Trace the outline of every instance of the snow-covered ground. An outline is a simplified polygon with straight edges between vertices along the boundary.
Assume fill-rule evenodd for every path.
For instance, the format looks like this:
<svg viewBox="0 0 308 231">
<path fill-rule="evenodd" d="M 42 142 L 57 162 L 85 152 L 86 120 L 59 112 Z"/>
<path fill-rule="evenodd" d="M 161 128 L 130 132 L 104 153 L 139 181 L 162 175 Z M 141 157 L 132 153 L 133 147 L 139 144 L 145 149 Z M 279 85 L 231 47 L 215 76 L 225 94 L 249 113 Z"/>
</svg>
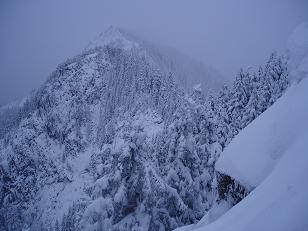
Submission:
<svg viewBox="0 0 308 231">
<path fill-rule="evenodd" d="M 308 100 L 307 94 L 308 90 L 308 77 L 293 85 L 289 90 L 269 109 L 260 116 L 238 135 L 230 144 L 222 154 L 216 165 L 216 170 L 228 174 L 246 186 L 252 187 L 256 187 L 247 197 L 214 222 L 209 224 L 201 220 L 200 224 L 184 227 L 178 230 L 232 231 L 251 230 L 308 230 L 308 196 L 307 192 L 308 188 L 308 154 L 308 150 L 307 146 L 308 142 Z"/>
<path fill-rule="evenodd" d="M 245 129 L 232 141 L 216 164 L 216 170 L 227 174 L 241 182 L 244 186 L 253 187 L 257 186 L 268 176 L 275 166 L 280 160 L 282 156 L 286 154 L 291 147 L 295 145 L 302 136 L 308 136 L 308 99 L 307 95 L 308 89 L 308 79 L 304 79 L 300 84 L 296 84 L 290 87 L 283 97 L 278 100 L 275 104 L 264 113 L 260 115 L 258 119 L 252 123 Z"/>
<path fill-rule="evenodd" d="M 295 145 L 287 151 L 268 178 L 262 183 L 248 196 L 219 219 L 215 222 L 208 225 L 197 225 L 185 230 L 204 230 L 208 231 L 221 230 L 227 231 L 254 230 L 306 230 L 308 226 L 307 213 L 308 215 L 308 196 L 306 192 L 308 188 L 307 179 L 308 160 L 306 150 L 306 146 L 308 141 L 307 137 L 301 137 Z"/>
</svg>

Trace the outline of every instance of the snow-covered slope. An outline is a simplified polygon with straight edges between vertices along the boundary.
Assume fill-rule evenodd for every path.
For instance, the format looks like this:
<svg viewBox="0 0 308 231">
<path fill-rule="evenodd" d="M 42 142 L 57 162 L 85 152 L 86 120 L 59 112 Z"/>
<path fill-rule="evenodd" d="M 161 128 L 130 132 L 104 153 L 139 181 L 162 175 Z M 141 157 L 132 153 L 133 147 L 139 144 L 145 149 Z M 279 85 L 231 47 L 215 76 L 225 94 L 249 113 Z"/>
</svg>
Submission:
<svg viewBox="0 0 308 231">
<path fill-rule="evenodd" d="M 289 88 L 283 97 L 277 100 L 277 102 L 264 113 L 260 115 L 256 121 L 249 125 L 232 141 L 216 164 L 216 170 L 231 176 L 239 181 L 246 186 L 255 187 L 261 183 L 270 173 L 274 167 L 280 160 L 280 159 L 295 142 L 297 142 L 298 138 L 307 135 L 308 127 L 308 99 L 307 95 L 308 87 L 308 79 L 304 79 L 300 84 L 296 84 Z"/>
<path fill-rule="evenodd" d="M 256 187 L 250 194 L 217 220 L 209 224 L 202 224 L 202 221 L 198 224 L 183 228 L 178 230 L 220 231 L 269 230 L 289 231 L 294 230 L 307 230 L 308 224 L 307 216 L 308 212 L 308 183 L 307 179 L 308 175 L 308 150 L 307 146 L 308 142 L 308 100 L 307 96 L 308 88 L 308 77 L 296 83 L 269 109 L 260 116 L 239 134 L 230 144 L 222 154 L 216 165 L 216 170 L 231 176 L 246 186 L 252 187 Z"/>
</svg>

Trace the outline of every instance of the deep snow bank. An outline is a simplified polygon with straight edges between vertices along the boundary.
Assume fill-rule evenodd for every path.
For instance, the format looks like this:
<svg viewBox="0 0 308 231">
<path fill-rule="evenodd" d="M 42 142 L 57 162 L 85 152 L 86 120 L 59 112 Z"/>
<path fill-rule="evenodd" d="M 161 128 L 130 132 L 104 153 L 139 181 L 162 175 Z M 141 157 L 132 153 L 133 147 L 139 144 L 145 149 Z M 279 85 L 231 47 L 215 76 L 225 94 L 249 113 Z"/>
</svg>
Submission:
<svg viewBox="0 0 308 231">
<path fill-rule="evenodd" d="M 251 187 L 256 187 L 250 194 L 239 203 L 233 207 L 219 219 L 212 223 L 207 225 L 207 222 L 197 224 L 178 229 L 182 231 L 195 230 L 217 231 L 266 230 L 292 231 L 290 230 L 307 230 L 308 226 L 307 213 L 308 215 L 308 196 L 307 192 L 308 188 L 308 147 L 308 77 L 293 86 L 270 109 L 265 112 L 240 133 L 230 144 L 218 161 L 216 166 L 218 170 L 231 176 L 241 182 Z"/>
<path fill-rule="evenodd" d="M 287 152 L 289 148 L 297 142 L 300 137 L 304 136 L 308 136 L 308 77 L 299 83 L 292 86 L 286 92 L 275 104 L 262 114 L 236 137 L 228 146 L 216 164 L 216 170 L 231 176 L 246 186 L 255 187 L 261 183 L 266 178 L 283 155 Z"/>
</svg>

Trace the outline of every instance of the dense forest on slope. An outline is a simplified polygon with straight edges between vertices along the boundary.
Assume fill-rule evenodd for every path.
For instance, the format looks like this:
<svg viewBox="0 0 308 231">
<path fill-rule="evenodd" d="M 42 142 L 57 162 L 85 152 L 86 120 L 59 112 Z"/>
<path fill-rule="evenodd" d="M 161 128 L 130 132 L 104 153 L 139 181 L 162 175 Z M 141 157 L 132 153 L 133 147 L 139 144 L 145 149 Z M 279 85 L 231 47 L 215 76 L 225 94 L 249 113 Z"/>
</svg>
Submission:
<svg viewBox="0 0 308 231">
<path fill-rule="evenodd" d="M 201 84 L 197 84 L 192 88 L 185 88 L 176 76 L 181 70 L 175 68 L 182 63 L 174 60 L 173 70 L 161 65 L 143 45 L 126 38 L 121 32 L 112 32 L 116 37 L 95 45 L 74 58 L 68 60 L 57 68 L 43 85 L 22 104 L 10 109 L 1 110 L 0 159 L 0 230 L 19 230 L 23 229 L 38 230 L 171 230 L 180 226 L 197 222 L 217 201 L 225 200 L 232 206 L 237 203 L 250 192 L 251 188 L 246 188 L 228 176 L 216 173 L 214 166 L 221 152 L 239 132 L 274 103 L 284 92 L 288 86 L 288 73 L 286 59 L 273 53 L 265 65 L 254 71 L 250 70 L 240 70 L 231 86 L 222 86 L 218 94 L 210 94 L 211 85 L 204 91 Z M 210 83 L 211 76 L 204 76 Z"/>
</svg>

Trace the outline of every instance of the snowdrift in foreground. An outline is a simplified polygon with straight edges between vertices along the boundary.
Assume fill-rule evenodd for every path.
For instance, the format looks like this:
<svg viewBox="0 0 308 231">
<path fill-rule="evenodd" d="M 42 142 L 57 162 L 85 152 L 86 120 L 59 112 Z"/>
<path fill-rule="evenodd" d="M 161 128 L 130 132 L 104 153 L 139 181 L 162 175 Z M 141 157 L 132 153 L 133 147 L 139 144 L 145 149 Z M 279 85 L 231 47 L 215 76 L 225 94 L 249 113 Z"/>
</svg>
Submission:
<svg viewBox="0 0 308 231">
<path fill-rule="evenodd" d="M 301 83 L 293 85 L 277 102 L 264 113 L 259 116 L 254 122 L 247 126 L 228 146 L 216 164 L 216 170 L 231 176 L 241 182 L 244 186 L 251 187 L 256 187 L 266 178 L 280 159 L 288 150 L 292 146 L 297 142 L 300 137 L 304 136 L 308 136 L 308 99 L 307 95 L 308 89 L 308 79 L 306 78 Z"/>
<path fill-rule="evenodd" d="M 216 231 L 221 230 L 225 231 L 258 230 L 306 230 L 308 226 L 307 213 L 308 215 L 308 183 L 307 179 L 308 175 L 308 157 L 307 153 L 308 135 L 308 99 L 307 95 L 308 89 L 308 78 L 304 78 L 300 83 L 293 85 L 277 103 L 259 117 L 236 137 L 230 144 L 217 163 L 217 170 L 227 174 L 247 185 L 253 187 L 257 186 L 249 195 L 238 204 L 231 209 L 219 219 L 208 225 L 198 224 L 183 228 L 178 230 L 196 230 Z"/>
</svg>

